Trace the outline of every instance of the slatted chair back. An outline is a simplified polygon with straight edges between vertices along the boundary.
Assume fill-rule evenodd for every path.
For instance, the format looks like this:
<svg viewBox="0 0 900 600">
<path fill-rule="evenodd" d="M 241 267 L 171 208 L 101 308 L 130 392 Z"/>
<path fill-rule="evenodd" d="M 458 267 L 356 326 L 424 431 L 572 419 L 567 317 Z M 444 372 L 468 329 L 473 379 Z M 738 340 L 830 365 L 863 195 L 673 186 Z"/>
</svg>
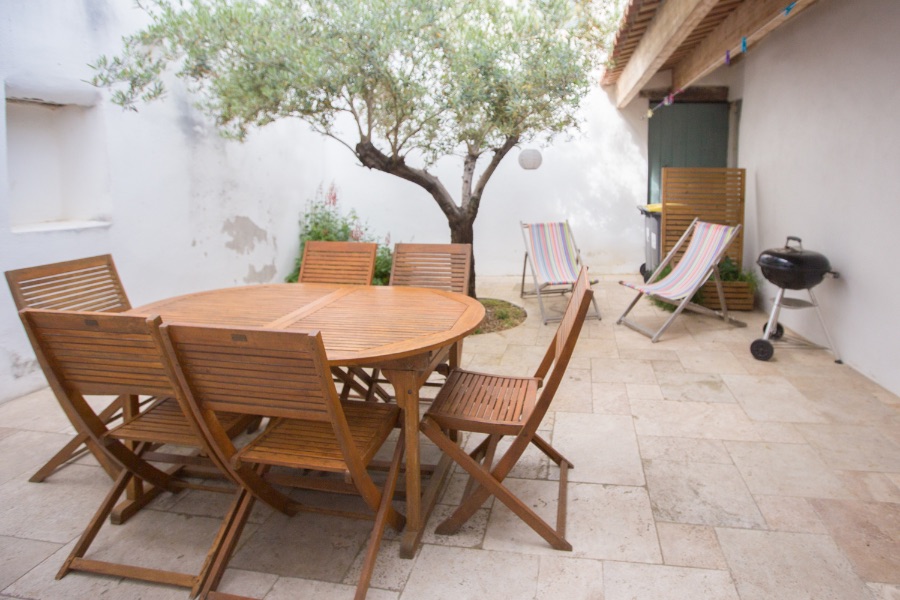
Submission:
<svg viewBox="0 0 900 600">
<path fill-rule="evenodd" d="M 359 463 L 354 456 L 346 421 L 328 365 L 320 333 L 314 332 L 308 334 L 260 329 L 236 329 L 178 324 L 168 324 L 163 327 L 167 347 L 179 372 L 183 392 L 188 394 L 187 402 L 212 433 L 224 459 L 229 460 L 236 450 L 227 436 L 223 436 L 215 411 L 240 413 L 267 417 L 331 423 L 344 453 L 337 462 Z M 336 470 L 346 470 L 342 464 Z M 311 440 L 297 440 L 305 444 Z"/>
<path fill-rule="evenodd" d="M 542 381 L 542 386 L 536 407 L 529 418 L 529 422 L 525 427 L 525 435 L 531 435 L 536 430 L 543 418 L 565 374 L 593 298 L 593 292 L 588 281 L 586 267 L 582 267 L 574 284 L 571 296 L 553 339 L 533 377 Z"/>
<path fill-rule="evenodd" d="M 357 285 L 371 285 L 374 274 L 377 243 L 357 242 L 305 241 L 298 281 L 302 283 L 323 283 Z"/>
<path fill-rule="evenodd" d="M 394 285 L 432 288 L 466 294 L 468 292 L 472 257 L 472 244 L 420 244 L 396 243 L 394 249 L 390 284 Z"/>
<path fill-rule="evenodd" d="M 131 306 L 120 280 L 111 255 L 98 256 L 8 271 L 6 277 L 17 309 L 30 308 L 103 312 L 121 312 L 129 310 Z"/>
<path fill-rule="evenodd" d="M 162 363 L 158 329 L 160 318 L 113 314 L 25 309 L 20 314 L 36 354 L 50 385 L 73 424 L 80 424 L 97 440 L 108 431 L 106 425 L 87 404 L 84 395 L 139 395 L 172 396 L 174 392 L 169 376 Z"/>
</svg>

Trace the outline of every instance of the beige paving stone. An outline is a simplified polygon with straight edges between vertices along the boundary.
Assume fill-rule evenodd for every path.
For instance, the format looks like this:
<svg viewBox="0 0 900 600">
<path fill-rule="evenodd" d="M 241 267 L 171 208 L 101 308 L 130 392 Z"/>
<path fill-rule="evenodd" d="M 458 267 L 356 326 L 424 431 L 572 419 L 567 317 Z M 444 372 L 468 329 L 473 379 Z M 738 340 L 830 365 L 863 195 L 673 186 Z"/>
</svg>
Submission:
<svg viewBox="0 0 900 600">
<path fill-rule="evenodd" d="M 773 530 L 790 532 L 823 534 L 827 531 L 815 511 L 809 503 L 809 499 L 786 496 L 774 496 L 756 495 L 755 499 L 758 507 L 766 521 L 769 530 Z"/>
<path fill-rule="evenodd" d="M 64 544 L 81 534 L 113 483 L 100 468 L 71 465 L 59 471 L 43 483 L 31 483 L 21 477 L 0 485 L 0 495 L 4 499 L 0 506 L 0 535 Z"/>
<path fill-rule="evenodd" d="M 650 401 L 632 401 L 632 411 L 635 417 L 635 428 L 639 436 L 663 436 L 727 440 L 758 440 L 759 437 L 752 423 L 740 407 L 734 404 L 694 402 Z"/>
<path fill-rule="evenodd" d="M 0 536 L 0 590 L 4 589 L 25 574 L 35 566 L 48 558 L 61 548 L 60 544 L 24 539 Z"/>
<path fill-rule="evenodd" d="M 738 470 L 729 464 L 678 462 L 660 460 L 647 460 L 644 464 L 647 483 L 654 515 L 657 520 L 680 523 L 751 528 L 763 528 L 764 521 Z"/>
<path fill-rule="evenodd" d="M 540 569 L 540 557 L 513 552 L 447 548 L 439 546 L 425 545 L 416 559 L 416 565 L 404 589 L 403 597 L 436 600 L 458 600 L 462 598 L 495 598 L 499 600 L 519 600 L 533 597 L 537 588 Z"/>
<path fill-rule="evenodd" d="M 822 499 L 814 499 L 810 501 L 833 538 L 852 564 L 855 572 L 866 581 L 883 583 L 900 584 L 900 504 Z"/>
<path fill-rule="evenodd" d="M 573 545 L 572 557 L 657 563 L 662 561 L 648 497 L 645 488 L 574 483 L 570 483 L 568 490 L 567 540 Z M 502 504 L 497 502 L 492 510 L 484 542 L 484 549 L 532 554 L 551 555 L 558 552 Z M 551 525 L 555 524 L 557 483 L 515 480 L 508 482 L 508 487 L 521 499 Z"/>
<path fill-rule="evenodd" d="M 666 565 L 722 570 L 727 569 L 714 529 L 708 526 L 661 522 L 657 521 L 657 530 L 664 560 Z"/>
<path fill-rule="evenodd" d="M 741 600 L 808 600 L 872 600 L 868 589 L 830 537 L 824 535 L 718 528 L 717 535 Z"/>
<path fill-rule="evenodd" d="M 891 502 L 900 504 L 900 488 L 887 474 L 874 472 L 846 471 L 837 471 L 837 475 L 852 494 L 859 500 L 879 502 Z"/>
<path fill-rule="evenodd" d="M 415 560 L 400 558 L 400 541 L 387 540 L 382 542 L 377 558 L 371 581 L 372 587 L 396 592 L 401 592 L 415 566 Z M 347 585 L 356 586 L 358 581 L 366 551 L 365 546 L 360 551 L 344 578 L 342 582 Z"/>
<path fill-rule="evenodd" d="M 455 533 L 451 535 L 440 535 L 435 532 L 436 527 L 452 514 L 457 507 L 458 503 L 452 505 L 446 504 L 438 504 L 433 511 L 425 528 L 423 536 L 423 543 L 447 546 L 470 548 L 477 548 L 482 546 L 490 512 L 490 508 L 495 500 L 491 498 Z"/>
<path fill-rule="evenodd" d="M 618 358 L 618 350 L 615 341 L 612 337 L 587 337 L 582 333 L 576 345 L 573 356 L 583 358 Z"/>
<path fill-rule="evenodd" d="M 797 444 L 762 443 L 727 441 L 726 446 L 752 494 L 831 498 L 852 498 L 851 494 L 833 472 L 809 446 Z"/>
<path fill-rule="evenodd" d="M 815 403 L 793 387 L 787 379 L 779 376 L 761 376 L 722 374 L 725 383 L 752 420 L 761 421 L 815 423 L 828 422 Z"/>
<path fill-rule="evenodd" d="M 43 388 L 32 393 L 0 404 L 0 422 L 3 426 L 22 430 L 72 434 L 74 430 L 58 403 L 50 388 Z"/>
<path fill-rule="evenodd" d="M 650 361 L 654 371 L 658 375 L 662 373 L 685 373 L 684 368 L 679 361 L 657 360 Z"/>
<path fill-rule="evenodd" d="M 631 415 L 631 407 L 626 389 L 626 384 L 622 383 L 601 383 L 592 383 L 593 412 L 599 414 Z"/>
<path fill-rule="evenodd" d="M 720 375 L 715 374 L 692 372 L 682 373 L 656 373 L 662 395 L 664 400 L 675 401 L 736 403 L 736 399 L 724 383 Z"/>
<path fill-rule="evenodd" d="M 806 439 L 795 424 L 791 423 L 765 422 L 758 421 L 753 423 L 754 429 L 758 434 L 761 441 L 802 444 L 806 444 Z"/>
<path fill-rule="evenodd" d="M 625 384 L 627 395 L 629 399 L 659 400 L 663 399 L 662 391 L 659 385 L 651 384 Z"/>
<path fill-rule="evenodd" d="M 565 598 L 571 600 L 604 600 L 603 562 L 598 560 L 571 558 L 560 555 L 541 556 L 537 591 L 534 599 L 547 598 Z"/>
<path fill-rule="evenodd" d="M 351 585 L 296 578 L 281 577 L 277 580 L 270 591 L 263 600 L 295 600 L 301 598 L 338 600 L 351 600 L 355 597 L 356 588 L 355 584 Z M 367 600 L 398 600 L 399 593 L 370 587 L 367 596 Z"/>
<path fill-rule="evenodd" d="M 631 416 L 557 413 L 553 439 L 553 446 L 576 466 L 568 472 L 569 480 L 573 482 L 601 483 L 621 485 L 644 485 L 644 475 Z"/>
<path fill-rule="evenodd" d="M 607 561 L 604 565 L 605 600 L 658 600 L 662 598 L 669 600 L 739 600 L 735 587 L 727 571 L 700 569 L 654 565 L 645 565 Z"/>
<path fill-rule="evenodd" d="M 845 424 L 873 424 L 897 417 L 898 412 L 896 408 L 885 404 L 878 399 L 875 394 L 865 389 L 861 389 L 855 378 L 843 378 L 837 381 L 832 377 L 793 377 L 786 377 L 801 393 L 814 400 L 819 411 L 830 421 Z"/>
<path fill-rule="evenodd" d="M 72 572 L 59 580 L 54 579 L 65 558 L 71 553 L 74 544 L 74 540 L 37 565 L 9 586 L 2 590 L 4 594 L 19 599 L 64 600 L 105 598 L 116 599 L 165 600 L 184 600 L 188 594 L 188 589 L 172 586 L 166 586 L 119 578 L 102 576 L 90 573 Z"/>
<path fill-rule="evenodd" d="M 243 546 L 234 555 L 230 564 L 234 568 L 269 573 L 285 577 L 311 579 L 334 582 L 341 582 L 360 549 L 367 541 L 371 528 L 371 522 L 309 513 L 299 513 L 291 518 L 275 512 L 270 519 L 245 539 Z"/>
<path fill-rule="evenodd" d="M 551 406 L 554 411 L 563 411 L 573 413 L 591 413 L 593 409 L 591 374 L 590 369 L 580 369 L 574 368 L 570 365 L 555 395 Z"/>
<path fill-rule="evenodd" d="M 686 372 L 693 373 L 720 374 L 747 374 L 746 370 L 736 358 L 729 351 L 683 350 L 678 352 L 679 358 Z"/>
<path fill-rule="evenodd" d="M 60 433 L 52 433 L 28 430 L 10 430 L 14 433 L 0 438 L 0 455 L 3 459 L 0 463 L 0 484 L 7 482 L 15 478 L 28 479 L 67 443 L 72 439 L 71 435 Z"/>
<path fill-rule="evenodd" d="M 644 460 L 663 460 L 689 462 L 705 462 L 727 464 L 733 463 L 722 441 L 701 439 L 648 436 L 638 436 L 641 456 Z"/>
<path fill-rule="evenodd" d="M 234 569 L 229 567 L 225 572 L 216 590 L 220 592 L 260 599 L 265 598 L 279 579 L 276 575 L 264 573 Z"/>
<path fill-rule="evenodd" d="M 900 472 L 900 445 L 883 435 L 875 428 L 857 425 L 829 424 L 825 425 L 799 425 L 798 427 L 810 444 L 815 448 L 826 464 L 835 469 L 863 471 L 877 471 Z"/>
<path fill-rule="evenodd" d="M 868 586 L 872 592 L 874 600 L 900 600 L 900 586 L 876 583 L 869 583 Z"/>
<path fill-rule="evenodd" d="M 643 348 L 623 348 L 619 350 L 619 358 L 623 359 L 644 360 L 655 362 L 676 363 L 679 368 L 683 370 L 678 353 L 674 350 L 641 347 Z"/>
<path fill-rule="evenodd" d="M 592 367 L 592 381 L 597 382 L 652 384 L 657 383 L 652 367 L 648 361 L 642 360 L 631 360 L 600 358 L 591 359 Z"/>
</svg>

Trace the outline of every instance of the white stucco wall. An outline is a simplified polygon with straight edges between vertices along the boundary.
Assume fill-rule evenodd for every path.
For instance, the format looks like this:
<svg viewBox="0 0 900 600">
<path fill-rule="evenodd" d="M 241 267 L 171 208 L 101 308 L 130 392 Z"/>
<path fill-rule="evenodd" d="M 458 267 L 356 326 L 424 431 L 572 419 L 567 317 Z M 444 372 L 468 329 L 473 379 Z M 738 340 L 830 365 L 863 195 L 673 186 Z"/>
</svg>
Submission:
<svg viewBox="0 0 900 600">
<path fill-rule="evenodd" d="M 900 232 L 900 206 L 897 189 L 897 169 L 900 162 L 900 118 L 895 108 L 900 89 L 896 59 L 900 54 L 900 3 L 893 0 L 861 0 L 857 2 L 822 0 L 750 51 L 745 59 L 739 157 L 748 174 L 746 260 L 754 261 L 761 250 L 783 245 L 787 235 L 801 236 L 805 248 L 825 254 L 842 276 L 837 281 L 828 279 L 814 290 L 821 303 L 826 320 L 844 361 L 894 392 L 900 392 L 900 369 L 896 368 L 900 350 L 900 313 L 896 309 L 900 286 L 896 271 Z M 781 321 L 811 339 L 825 342 L 813 310 L 784 311 Z M 770 285 L 762 296 L 770 302 L 775 290 Z"/>
<path fill-rule="evenodd" d="M 0 2 L 0 78 L 9 97 L 27 96 L 88 105 L 97 129 L 89 150 L 106 162 L 106 180 L 98 186 L 108 208 L 108 226 L 44 232 L 13 232 L 10 220 L 10 179 L 7 168 L 6 102 L 0 102 L 0 271 L 111 252 L 134 305 L 177 294 L 223 286 L 281 281 L 294 264 L 300 211 L 319 186 L 337 185 L 343 207 L 356 209 L 375 235 L 391 234 L 393 241 L 443 242 L 450 240 L 445 218 L 432 200 L 413 184 L 359 167 L 345 147 L 311 134 L 302 123 L 281 122 L 254 133 L 242 144 L 222 140 L 208 122 L 192 109 L 189 97 L 175 84 L 165 100 L 141 107 L 139 114 L 124 112 L 107 101 L 107 96 L 80 82 L 93 74 L 87 65 L 102 53 L 115 54 L 121 36 L 141 26 L 144 17 L 131 0 L 17 0 Z M 643 202 L 646 184 L 646 101 L 638 101 L 620 113 L 598 87 L 586 101 L 584 130 L 543 149 L 543 166 L 532 172 L 519 168 L 514 150 L 490 181 L 475 228 L 475 254 L 478 274 L 518 274 L 521 268 L 522 242 L 518 221 L 569 219 L 586 262 L 596 272 L 634 272 L 643 259 L 641 220 L 635 206 Z M 44 384 L 6 289 L 0 291 L 0 401 L 15 397 Z M 449 159 L 437 169 L 450 190 L 458 190 L 459 164 Z"/>
</svg>

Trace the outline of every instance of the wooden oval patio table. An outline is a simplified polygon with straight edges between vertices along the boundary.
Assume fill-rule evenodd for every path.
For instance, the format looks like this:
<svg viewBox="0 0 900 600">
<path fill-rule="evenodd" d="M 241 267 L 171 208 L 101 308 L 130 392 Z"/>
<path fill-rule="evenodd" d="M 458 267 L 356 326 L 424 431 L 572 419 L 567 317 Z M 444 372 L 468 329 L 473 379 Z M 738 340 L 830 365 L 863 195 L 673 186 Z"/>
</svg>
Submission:
<svg viewBox="0 0 900 600">
<path fill-rule="evenodd" d="M 455 343 L 474 331 L 484 317 L 484 308 L 478 301 L 461 294 L 432 289 L 397 286 L 351 286 L 299 283 L 246 286 L 199 292 L 160 301 L 132 309 L 129 313 L 145 315 L 159 314 L 165 322 L 185 322 L 239 327 L 244 326 L 301 331 L 320 330 L 330 366 L 379 367 L 394 388 L 398 405 L 403 411 L 405 428 L 407 519 L 401 542 L 401 556 L 411 558 L 421 537 L 425 523 L 450 464 L 446 457 L 442 458 L 423 495 L 419 446 L 419 389 Z"/>
</svg>

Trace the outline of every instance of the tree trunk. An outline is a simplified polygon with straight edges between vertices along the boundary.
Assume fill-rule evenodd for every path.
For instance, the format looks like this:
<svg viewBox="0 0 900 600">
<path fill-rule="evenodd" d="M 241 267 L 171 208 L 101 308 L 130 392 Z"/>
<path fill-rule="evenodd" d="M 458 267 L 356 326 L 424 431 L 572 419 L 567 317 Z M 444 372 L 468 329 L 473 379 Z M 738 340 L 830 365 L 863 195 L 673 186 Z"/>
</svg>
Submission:
<svg viewBox="0 0 900 600">
<path fill-rule="evenodd" d="M 474 216 L 463 215 L 454 219 L 448 219 L 451 235 L 451 243 L 473 244 L 473 253 L 471 261 L 469 283 L 467 294 L 471 297 L 477 299 L 474 248 L 474 236 L 473 232 Z"/>
</svg>

